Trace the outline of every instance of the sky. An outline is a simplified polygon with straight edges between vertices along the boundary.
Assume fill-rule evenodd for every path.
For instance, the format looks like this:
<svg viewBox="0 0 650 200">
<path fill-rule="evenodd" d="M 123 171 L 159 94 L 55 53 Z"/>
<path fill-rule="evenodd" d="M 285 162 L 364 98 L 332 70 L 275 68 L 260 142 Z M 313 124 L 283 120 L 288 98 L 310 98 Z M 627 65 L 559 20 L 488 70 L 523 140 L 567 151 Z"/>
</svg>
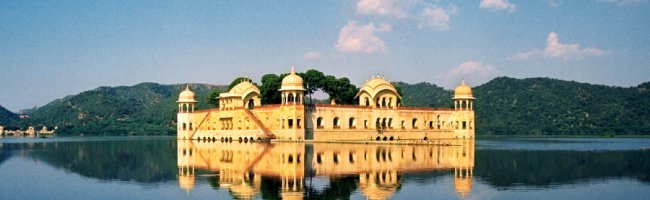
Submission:
<svg viewBox="0 0 650 200">
<path fill-rule="evenodd" d="M 298 72 L 315 69 L 331 75 L 349 77 L 353 84 L 360 86 L 369 78 L 380 75 L 390 81 L 401 81 L 409 83 L 429 82 L 452 90 L 463 78 L 470 86 L 477 86 L 499 76 L 520 78 L 545 77 L 597 84 L 627 87 L 650 81 L 650 2 L 646 0 L 492 0 L 458 1 L 432 0 L 250 1 L 132 1 L 73 0 L 57 1 L 5 1 L 0 2 L 0 104 L 12 111 L 44 105 L 51 101 L 103 86 L 129 86 L 144 82 L 167 84 L 192 83 L 227 84 L 239 76 L 249 77 L 258 82 L 265 73 L 288 73 L 293 66 Z"/>
</svg>

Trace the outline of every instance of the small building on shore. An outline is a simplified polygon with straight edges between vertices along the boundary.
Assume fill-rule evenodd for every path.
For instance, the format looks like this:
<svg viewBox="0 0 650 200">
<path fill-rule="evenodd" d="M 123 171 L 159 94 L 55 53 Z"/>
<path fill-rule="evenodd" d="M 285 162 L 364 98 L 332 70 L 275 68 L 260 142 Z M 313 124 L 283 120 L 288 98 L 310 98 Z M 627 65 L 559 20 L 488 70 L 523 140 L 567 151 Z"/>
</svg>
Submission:
<svg viewBox="0 0 650 200">
<path fill-rule="evenodd" d="M 315 104 L 303 104 L 305 92 L 303 80 L 292 68 L 291 74 L 283 78 L 280 90 L 281 100 L 278 104 L 262 105 L 261 91 L 251 82 L 243 81 L 218 97 L 219 106 L 211 109 L 196 110 L 195 94 L 187 87 L 179 94 L 177 120 L 178 140 L 228 140 L 251 141 L 273 139 L 295 141 L 389 141 L 451 139 L 474 139 L 475 118 L 473 108 L 474 99 L 471 88 L 463 81 L 455 90 L 453 99 L 454 108 L 409 107 L 400 105 L 401 97 L 391 83 L 381 77 L 373 77 L 362 86 L 356 96 L 358 105 Z"/>
</svg>

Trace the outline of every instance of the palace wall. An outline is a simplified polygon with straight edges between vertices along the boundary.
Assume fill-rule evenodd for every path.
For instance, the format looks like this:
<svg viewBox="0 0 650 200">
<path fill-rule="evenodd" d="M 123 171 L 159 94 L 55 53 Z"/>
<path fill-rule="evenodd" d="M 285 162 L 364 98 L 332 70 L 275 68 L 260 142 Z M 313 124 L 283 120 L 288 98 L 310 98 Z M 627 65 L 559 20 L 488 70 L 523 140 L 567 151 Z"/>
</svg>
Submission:
<svg viewBox="0 0 650 200">
<path fill-rule="evenodd" d="M 197 111 L 193 113 L 178 113 L 178 120 L 179 139 L 203 139 L 203 138 L 220 140 L 224 138 L 235 140 L 257 140 L 265 137 L 265 129 L 277 139 L 291 140 L 335 141 L 358 140 L 418 140 L 464 138 L 474 138 L 474 112 L 470 110 L 438 109 L 430 108 L 399 107 L 395 109 L 385 108 L 374 108 L 362 106 L 336 105 L 271 105 L 255 107 L 250 111 L 242 107 L 226 110 L 213 109 Z"/>
</svg>

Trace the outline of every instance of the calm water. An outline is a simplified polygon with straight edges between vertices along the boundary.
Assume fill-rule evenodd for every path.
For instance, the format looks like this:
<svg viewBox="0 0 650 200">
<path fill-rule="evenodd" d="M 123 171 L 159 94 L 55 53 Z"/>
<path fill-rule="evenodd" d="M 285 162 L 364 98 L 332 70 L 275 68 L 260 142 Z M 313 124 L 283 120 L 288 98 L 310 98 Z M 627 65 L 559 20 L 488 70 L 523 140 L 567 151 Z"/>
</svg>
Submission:
<svg viewBox="0 0 650 200">
<path fill-rule="evenodd" d="M 44 139 L 0 138 L 0 199 L 251 199 L 307 198 L 370 199 L 617 199 L 650 199 L 650 150 L 641 150 L 640 147 L 650 147 L 650 139 L 610 139 L 588 138 L 572 139 L 534 138 L 481 139 L 474 142 L 464 141 L 441 141 L 441 146 L 407 145 L 313 144 L 291 143 L 266 144 L 176 141 L 174 137 L 150 138 L 116 138 L 52 138 Z"/>
</svg>

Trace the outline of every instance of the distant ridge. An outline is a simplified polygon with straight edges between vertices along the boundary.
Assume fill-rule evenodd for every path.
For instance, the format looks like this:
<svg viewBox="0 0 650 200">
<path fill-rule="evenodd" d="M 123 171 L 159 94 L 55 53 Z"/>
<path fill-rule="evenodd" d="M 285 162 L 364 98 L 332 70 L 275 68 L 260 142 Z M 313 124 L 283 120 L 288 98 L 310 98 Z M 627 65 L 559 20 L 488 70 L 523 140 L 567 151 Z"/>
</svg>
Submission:
<svg viewBox="0 0 650 200">
<path fill-rule="evenodd" d="M 19 118 L 17 114 L 10 111 L 0 105 L 0 126 L 4 125 L 13 124 L 17 122 Z"/>
<path fill-rule="evenodd" d="M 519 79 L 504 77 L 498 77 L 482 85 L 474 87 L 474 95 L 477 99 L 475 106 L 477 120 L 476 124 L 477 134 L 522 135 L 612 134 L 650 134 L 650 81 L 633 87 L 617 87 L 591 84 L 547 78 L 533 78 Z M 56 100 L 32 111 L 30 118 L 17 121 L 17 115 L 0 108 L 0 120 L 15 119 L 7 123 L 23 127 L 28 125 L 41 126 L 58 126 L 60 134 L 113 135 L 175 135 L 176 100 L 179 93 L 186 84 L 164 85 L 153 83 L 143 83 L 132 86 L 102 87 Z M 395 82 L 402 92 L 404 106 L 451 107 L 453 91 L 426 82 L 413 84 Z M 211 90 L 217 88 L 224 92 L 228 86 L 218 86 L 207 84 L 190 84 L 190 88 L 196 93 L 200 108 L 210 108 L 205 99 Z"/>
<path fill-rule="evenodd" d="M 43 126 L 58 126 L 58 133 L 76 135 L 82 134 L 87 135 L 171 135 L 175 134 L 176 101 L 181 90 L 185 88 L 186 84 L 164 85 L 153 83 L 142 83 L 133 86 L 101 87 L 75 95 L 71 95 L 51 102 L 33 111 L 29 119 L 20 121 L 19 126 L 33 125 L 38 127 Z M 206 94 L 214 88 L 224 87 L 205 84 L 189 84 L 191 89 L 197 93 L 197 99 L 203 100 Z M 207 107 L 206 101 L 200 101 L 199 107 Z"/>
</svg>

